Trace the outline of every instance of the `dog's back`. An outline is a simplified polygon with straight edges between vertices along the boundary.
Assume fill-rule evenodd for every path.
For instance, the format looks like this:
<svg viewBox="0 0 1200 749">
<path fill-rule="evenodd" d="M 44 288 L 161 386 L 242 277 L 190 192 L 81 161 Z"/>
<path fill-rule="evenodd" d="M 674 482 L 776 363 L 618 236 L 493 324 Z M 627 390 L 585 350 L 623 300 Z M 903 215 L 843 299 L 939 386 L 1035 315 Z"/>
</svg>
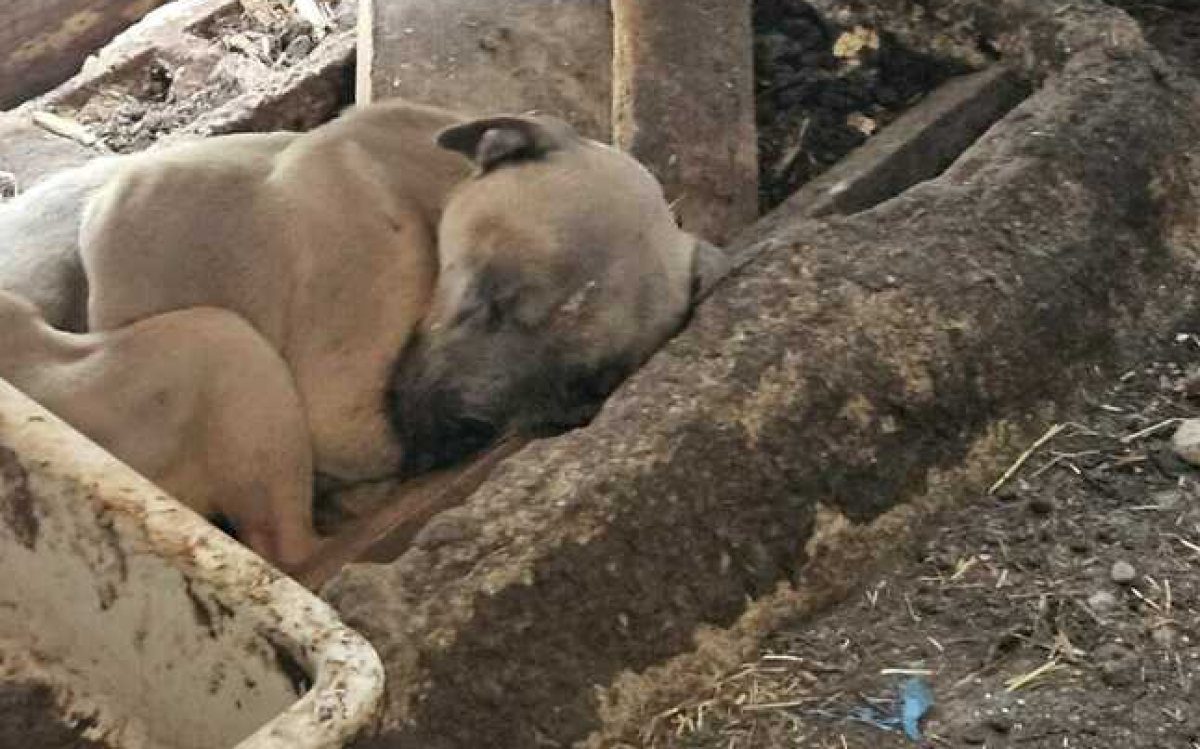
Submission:
<svg viewBox="0 0 1200 749">
<path fill-rule="evenodd" d="M 90 195 L 113 175 L 121 162 L 122 157 L 101 158 L 77 168 L 65 171 L 37 184 L 12 200 L 0 205 L 0 290 L 18 294 L 32 302 L 46 321 L 58 328 L 77 331 L 85 328 L 86 283 L 79 254 L 79 232 L 84 208 Z"/>
</svg>

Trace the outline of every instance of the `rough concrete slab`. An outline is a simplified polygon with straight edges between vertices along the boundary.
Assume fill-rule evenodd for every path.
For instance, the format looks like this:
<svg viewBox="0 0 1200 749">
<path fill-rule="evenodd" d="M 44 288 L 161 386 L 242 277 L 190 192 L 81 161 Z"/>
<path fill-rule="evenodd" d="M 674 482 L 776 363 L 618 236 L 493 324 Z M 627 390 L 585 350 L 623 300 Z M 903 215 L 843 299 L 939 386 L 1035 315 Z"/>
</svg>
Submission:
<svg viewBox="0 0 1200 749">
<path fill-rule="evenodd" d="M 356 100 L 362 103 L 397 96 L 459 110 L 486 113 L 542 110 L 565 117 L 586 135 L 605 141 L 610 139 L 612 24 L 608 0 L 506 0 L 501 12 L 496 5 L 475 0 L 362 0 L 360 7 L 361 46 Z"/>
<path fill-rule="evenodd" d="M 183 66 L 203 43 L 188 30 L 238 6 L 238 0 L 177 0 L 144 14 L 152 7 L 163 3 L 137 3 L 145 16 L 131 26 L 132 19 L 89 47 L 87 60 L 79 59 L 57 87 L 32 100 L 15 111 L 0 113 L 0 170 L 15 174 L 19 189 L 26 189 L 50 174 L 82 163 L 105 151 L 48 131 L 34 123 L 33 112 L 63 109 L 70 111 L 81 106 L 114 76 L 131 67 L 144 66 L 149 59 L 158 56 L 177 66 Z M 65 12 L 62 3 L 56 2 L 37 12 Z"/>
<path fill-rule="evenodd" d="M 758 171 L 751 8 L 750 0 L 614 0 L 613 9 L 615 30 L 613 116 L 615 142 L 647 165 L 661 181 L 685 229 L 722 244 L 758 216 Z"/>
<path fill-rule="evenodd" d="M 329 119 L 351 100 L 356 41 L 351 0 L 342 0 L 332 30 L 314 41 L 315 49 L 294 64 L 259 70 L 221 95 L 207 93 L 231 82 L 229 67 L 237 67 L 236 58 L 222 46 L 213 29 L 244 12 L 240 0 L 177 0 L 150 13 L 90 58 L 80 73 L 53 90 L 0 117 L 0 127 L 23 131 L 30 116 L 40 112 L 53 112 L 76 124 L 95 127 L 120 116 L 123 102 L 145 100 L 154 103 L 153 111 L 137 113 L 141 124 L 154 118 L 163 129 L 162 142 L 231 132 L 310 128 Z M 8 151 L 16 161 L 24 145 L 16 144 Z M 157 134 L 138 147 L 147 147 L 160 138 Z M 153 93 L 164 84 L 169 91 Z"/>
<path fill-rule="evenodd" d="M 117 33 L 134 23 L 146 13 L 167 0 L 39 0 L 35 2 L 8 2 L 0 15 L 0 64 L 0 110 L 10 108 L 51 88 L 76 73 L 88 55 L 106 43 Z"/>
<path fill-rule="evenodd" d="M 1049 418 L 1077 385 L 1138 352 L 1147 330 L 1165 330 L 1200 301 L 1200 166 L 1190 156 L 1200 131 L 1197 87 L 1171 76 L 1122 14 L 1089 0 L 1073 3 L 1077 24 L 1060 25 L 1053 7 L 1027 16 L 1024 0 L 1002 0 L 993 4 L 1014 25 L 997 31 L 1017 35 L 1025 23 L 1049 24 L 1051 46 L 1018 67 L 1048 75 L 1045 86 L 991 129 L 941 176 L 856 217 L 788 223 L 748 237 L 747 262 L 700 307 L 691 326 L 626 384 L 589 428 L 532 446 L 506 462 L 466 505 L 438 516 L 416 539 L 415 548 L 391 565 L 351 565 L 325 591 L 343 614 L 372 640 L 389 667 L 389 705 L 378 734 L 360 747 L 570 745 L 598 725 L 598 687 L 689 649 L 701 624 L 729 625 L 755 597 L 798 574 L 822 515 L 857 528 L 918 497 L 971 455 L 988 454 L 994 464 L 1036 436 L 1019 417 L 1036 410 Z M 1069 38 L 1073 54 L 1056 56 Z"/>
<path fill-rule="evenodd" d="M 815 218 L 831 214 L 852 214 L 872 207 L 921 181 L 934 177 L 947 167 L 989 127 L 1020 102 L 1029 92 L 1028 85 L 1000 64 L 988 70 L 959 77 L 945 84 L 835 166 L 797 191 L 768 218 L 751 230 L 760 235 L 772 226 L 805 217 Z"/>
<path fill-rule="evenodd" d="M 152 58 L 159 57 L 175 67 L 186 65 L 204 43 L 188 31 L 220 14 L 239 8 L 238 0 L 177 0 L 151 12 L 90 55 L 78 72 L 44 95 L 21 108 L 26 111 L 80 106 L 101 87 L 109 83 L 130 67 L 143 66 Z"/>
<path fill-rule="evenodd" d="M 205 136 L 237 132 L 263 132 L 277 130 L 308 130 L 328 120 L 351 102 L 352 96 L 357 39 L 353 29 L 331 34 L 303 63 L 223 105 L 218 109 L 201 117 L 180 132 L 186 137 Z"/>
<path fill-rule="evenodd" d="M 54 134 L 35 124 L 31 116 L 26 112 L 0 113 L 0 172 L 7 172 L 15 176 L 17 190 L 24 191 L 42 179 L 60 170 L 79 165 L 98 155 L 98 151 L 65 137 Z"/>
</svg>

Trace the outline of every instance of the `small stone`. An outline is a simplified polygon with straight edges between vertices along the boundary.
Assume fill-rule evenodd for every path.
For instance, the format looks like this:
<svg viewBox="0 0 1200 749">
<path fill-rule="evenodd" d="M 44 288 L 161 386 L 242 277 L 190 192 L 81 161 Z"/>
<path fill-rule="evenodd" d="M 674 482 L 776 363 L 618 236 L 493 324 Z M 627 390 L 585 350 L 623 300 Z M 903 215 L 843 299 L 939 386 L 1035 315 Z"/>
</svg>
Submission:
<svg viewBox="0 0 1200 749">
<path fill-rule="evenodd" d="M 1116 607 L 1118 602 L 1116 596 L 1106 590 L 1102 590 L 1094 593 L 1088 598 L 1087 603 L 1090 609 L 1097 613 L 1101 613 L 1109 611 Z"/>
<path fill-rule="evenodd" d="M 14 197 L 17 193 L 18 189 L 18 184 L 16 176 L 10 172 L 0 171 L 0 201 Z"/>
<path fill-rule="evenodd" d="M 1184 419 L 1177 428 L 1172 438 L 1172 448 L 1178 457 L 1193 466 L 1200 467 L 1200 418 Z"/>
<path fill-rule="evenodd" d="M 1110 572 L 1110 576 L 1113 582 L 1122 585 L 1126 585 L 1130 584 L 1136 580 L 1137 574 L 1135 569 L 1132 565 L 1125 561 L 1121 560 L 1114 563 Z"/>
<path fill-rule="evenodd" d="M 1041 494 L 1030 499 L 1028 505 L 1030 511 L 1038 515 L 1049 515 L 1055 510 L 1055 504 L 1053 498 Z"/>
</svg>

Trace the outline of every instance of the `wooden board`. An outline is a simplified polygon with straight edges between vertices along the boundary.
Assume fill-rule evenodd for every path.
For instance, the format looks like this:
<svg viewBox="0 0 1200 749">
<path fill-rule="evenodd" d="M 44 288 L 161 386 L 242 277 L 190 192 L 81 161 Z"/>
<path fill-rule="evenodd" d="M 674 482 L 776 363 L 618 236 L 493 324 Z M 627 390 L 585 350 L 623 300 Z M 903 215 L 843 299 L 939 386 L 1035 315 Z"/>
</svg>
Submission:
<svg viewBox="0 0 1200 749">
<path fill-rule="evenodd" d="M 757 142 L 750 0 L 613 0 L 615 37 L 613 132 L 617 143 L 647 165 L 663 183 L 669 200 L 677 201 L 677 213 L 684 228 L 714 242 L 723 242 L 757 217 Z"/>
<path fill-rule="evenodd" d="M 361 561 L 386 562 L 394 560 L 407 549 L 420 530 L 438 513 L 464 503 L 477 488 L 487 479 L 498 464 L 521 449 L 528 442 L 515 438 L 501 443 L 461 465 L 400 484 L 395 491 L 387 493 L 381 501 L 347 524 L 328 540 L 323 548 L 303 565 L 293 576 L 310 589 L 318 590 L 348 563 Z"/>
<path fill-rule="evenodd" d="M 606 141 L 610 140 L 612 31 L 609 0 L 507 0 L 500 4 L 475 0 L 360 0 L 360 37 L 357 96 L 358 103 L 397 96 L 471 113 L 521 112 L 536 108 L 569 120 L 585 135 Z"/>
</svg>

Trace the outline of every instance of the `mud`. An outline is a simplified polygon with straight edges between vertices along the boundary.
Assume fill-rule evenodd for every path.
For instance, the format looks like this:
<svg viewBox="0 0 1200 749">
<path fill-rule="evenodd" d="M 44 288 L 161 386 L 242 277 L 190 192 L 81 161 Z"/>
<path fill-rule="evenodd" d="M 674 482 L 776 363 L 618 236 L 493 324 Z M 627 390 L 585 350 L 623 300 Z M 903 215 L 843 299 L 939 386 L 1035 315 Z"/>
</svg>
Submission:
<svg viewBox="0 0 1200 749">
<path fill-rule="evenodd" d="M 55 702 L 53 690 L 48 685 L 33 683 L 9 683 L 0 678 L 0 749 L 109 749 L 108 745 L 83 738 L 83 733 L 89 726 L 85 718 L 73 725 L 64 723 L 64 716 Z"/>
<path fill-rule="evenodd" d="M 853 53 L 855 26 L 838 26 L 806 3 L 783 0 L 755 0 L 754 11 L 756 83 L 760 171 L 760 210 L 766 213 L 801 186 L 815 178 L 888 125 L 923 96 L 953 76 L 967 72 L 971 68 L 952 60 L 942 60 L 907 48 L 886 31 L 859 36 L 864 47 Z"/>
<path fill-rule="evenodd" d="M 0 485 L 3 489 L 4 500 L 0 507 L 0 520 L 8 525 L 21 545 L 31 550 L 36 548 L 40 525 L 33 498 L 29 490 L 27 473 L 14 452 L 6 448 L 0 447 Z"/>
</svg>

